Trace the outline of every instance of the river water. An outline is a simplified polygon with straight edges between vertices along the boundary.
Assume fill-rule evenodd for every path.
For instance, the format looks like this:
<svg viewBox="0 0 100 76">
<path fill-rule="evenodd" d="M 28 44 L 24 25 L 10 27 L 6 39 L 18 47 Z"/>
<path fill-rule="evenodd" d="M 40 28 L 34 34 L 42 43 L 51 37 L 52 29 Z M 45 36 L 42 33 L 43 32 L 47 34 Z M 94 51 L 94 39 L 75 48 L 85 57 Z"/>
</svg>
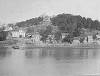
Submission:
<svg viewBox="0 0 100 76">
<path fill-rule="evenodd" d="M 100 75 L 100 49 L 79 49 L 63 48 L 41 48 L 25 49 L 21 49 L 5 48 L 0 48 L 0 76 L 76 76 L 93 75 Z"/>
</svg>

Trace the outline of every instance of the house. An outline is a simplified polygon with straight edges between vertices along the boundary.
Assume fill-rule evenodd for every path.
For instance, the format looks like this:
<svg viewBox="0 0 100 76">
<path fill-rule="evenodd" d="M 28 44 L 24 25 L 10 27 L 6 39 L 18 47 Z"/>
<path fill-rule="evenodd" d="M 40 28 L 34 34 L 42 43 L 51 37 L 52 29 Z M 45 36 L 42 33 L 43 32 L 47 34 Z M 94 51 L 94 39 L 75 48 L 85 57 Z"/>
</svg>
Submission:
<svg viewBox="0 0 100 76">
<path fill-rule="evenodd" d="M 46 41 L 46 42 L 51 43 L 55 43 L 54 37 L 53 33 L 52 35 L 48 35 L 48 37 Z"/>
<path fill-rule="evenodd" d="M 11 31 L 12 37 L 15 37 L 20 38 L 25 37 L 26 33 L 24 30 L 20 29 L 18 30 L 13 30 Z"/>
<path fill-rule="evenodd" d="M 40 40 L 41 36 L 37 33 L 35 33 L 34 35 L 33 33 L 31 40 L 32 38 L 33 43 L 40 43 L 41 41 Z"/>
<path fill-rule="evenodd" d="M 9 31 L 13 30 L 13 28 L 8 26 L 6 26 L 4 31 Z"/>
<path fill-rule="evenodd" d="M 6 39 L 12 39 L 12 35 L 11 31 L 8 31 L 8 34 Z"/>
<path fill-rule="evenodd" d="M 96 35 L 97 39 L 100 39 L 100 35 L 98 35 L 100 34 Z"/>
<path fill-rule="evenodd" d="M 100 34 L 97 34 L 96 37 L 97 37 L 96 41 L 99 45 L 100 43 Z"/>
<path fill-rule="evenodd" d="M 92 35 L 88 35 L 87 37 L 88 39 L 88 43 L 90 43 L 94 42 L 93 37 Z"/>
<path fill-rule="evenodd" d="M 65 38 L 66 35 L 68 35 L 68 33 L 62 33 L 62 39 Z"/>
<path fill-rule="evenodd" d="M 100 41 L 100 31 L 98 31 L 96 35 L 98 41 L 99 39 Z"/>
<path fill-rule="evenodd" d="M 80 43 L 79 39 L 80 41 L 80 38 L 78 37 L 74 37 L 73 44 L 75 44 L 75 45 Z"/>
<path fill-rule="evenodd" d="M 96 33 L 92 32 L 84 32 L 86 33 L 81 36 L 85 38 L 84 41 L 84 43 L 90 43 L 94 42 L 93 37 L 93 35 Z"/>
</svg>

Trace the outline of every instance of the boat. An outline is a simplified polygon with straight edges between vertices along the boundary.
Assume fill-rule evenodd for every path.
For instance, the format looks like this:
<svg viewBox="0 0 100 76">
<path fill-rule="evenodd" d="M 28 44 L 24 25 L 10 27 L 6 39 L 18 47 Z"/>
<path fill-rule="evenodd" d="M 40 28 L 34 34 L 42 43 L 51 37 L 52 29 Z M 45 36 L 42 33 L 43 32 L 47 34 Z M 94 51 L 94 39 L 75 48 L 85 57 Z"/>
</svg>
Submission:
<svg viewBox="0 0 100 76">
<path fill-rule="evenodd" d="M 12 46 L 13 49 L 19 49 L 19 46 Z"/>
</svg>

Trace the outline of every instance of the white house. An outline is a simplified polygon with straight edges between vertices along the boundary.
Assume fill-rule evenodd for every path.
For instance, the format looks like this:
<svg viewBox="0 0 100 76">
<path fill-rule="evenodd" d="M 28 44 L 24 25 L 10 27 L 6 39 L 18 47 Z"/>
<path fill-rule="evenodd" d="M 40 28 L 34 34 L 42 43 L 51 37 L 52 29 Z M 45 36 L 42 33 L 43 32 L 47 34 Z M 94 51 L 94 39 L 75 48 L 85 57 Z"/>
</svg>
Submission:
<svg viewBox="0 0 100 76">
<path fill-rule="evenodd" d="M 77 37 L 75 37 L 73 41 L 73 45 L 74 43 L 76 45 L 80 43 L 79 38 Z"/>
<path fill-rule="evenodd" d="M 67 34 L 68 36 L 68 33 L 62 33 L 62 39 L 66 37 Z"/>
<path fill-rule="evenodd" d="M 97 39 L 97 42 L 100 46 L 100 34 L 96 35 Z"/>
<path fill-rule="evenodd" d="M 34 43 L 40 43 L 41 41 L 40 40 L 41 36 L 39 34 L 36 34 L 32 35 L 33 44 Z"/>
<path fill-rule="evenodd" d="M 4 31 L 9 31 L 13 30 L 13 28 L 8 26 L 6 26 Z"/>
<path fill-rule="evenodd" d="M 97 39 L 100 39 L 100 35 L 98 35 L 100 34 L 96 35 Z"/>
<path fill-rule="evenodd" d="M 92 34 L 91 36 L 90 34 L 88 37 L 88 42 L 90 43 L 94 41 L 93 38 Z"/>
<path fill-rule="evenodd" d="M 12 33 L 12 37 L 16 37 L 20 38 L 25 37 L 26 32 L 23 30 L 15 30 L 10 33 Z"/>
</svg>

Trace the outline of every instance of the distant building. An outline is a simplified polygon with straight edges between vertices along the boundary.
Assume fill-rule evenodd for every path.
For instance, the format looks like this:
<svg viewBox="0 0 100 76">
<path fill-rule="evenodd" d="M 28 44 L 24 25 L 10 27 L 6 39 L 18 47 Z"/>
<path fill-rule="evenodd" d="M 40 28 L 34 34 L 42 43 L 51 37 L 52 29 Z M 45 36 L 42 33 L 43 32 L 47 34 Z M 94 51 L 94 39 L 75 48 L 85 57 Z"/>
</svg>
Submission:
<svg viewBox="0 0 100 76">
<path fill-rule="evenodd" d="M 36 33 L 37 34 L 33 34 L 32 37 L 33 44 L 34 43 L 40 43 L 41 41 L 40 40 L 41 36 L 40 35 Z"/>
<path fill-rule="evenodd" d="M 65 38 L 66 35 L 68 35 L 68 33 L 62 33 L 62 39 Z"/>
<path fill-rule="evenodd" d="M 84 39 L 84 43 L 90 43 L 94 42 L 93 37 L 94 33 L 89 32 L 85 32 L 85 33 L 82 37 L 86 38 Z"/>
<path fill-rule="evenodd" d="M 93 38 L 92 34 L 91 36 L 90 34 L 88 37 L 88 42 L 90 42 L 90 43 L 94 41 Z"/>
<path fill-rule="evenodd" d="M 12 37 L 15 37 L 20 38 L 25 37 L 26 32 L 24 30 L 20 29 L 21 30 L 15 30 L 11 31 Z"/>
<path fill-rule="evenodd" d="M 81 42 L 79 40 L 81 39 L 78 37 L 74 37 L 73 44 L 79 44 Z"/>
<path fill-rule="evenodd" d="M 98 34 L 96 35 L 97 39 L 99 39 L 100 41 L 100 34 Z"/>
<path fill-rule="evenodd" d="M 8 26 L 6 26 L 4 31 L 9 31 L 13 30 L 13 28 Z"/>
<path fill-rule="evenodd" d="M 8 34 L 6 39 L 11 39 L 12 38 L 12 34 L 11 31 L 8 31 Z"/>
<path fill-rule="evenodd" d="M 53 33 L 52 35 L 48 35 L 48 37 L 46 41 L 48 43 L 55 43 L 54 37 Z"/>
<path fill-rule="evenodd" d="M 96 37 L 96 41 L 100 46 L 100 33 L 99 33 L 96 35 L 97 39 Z"/>
</svg>

